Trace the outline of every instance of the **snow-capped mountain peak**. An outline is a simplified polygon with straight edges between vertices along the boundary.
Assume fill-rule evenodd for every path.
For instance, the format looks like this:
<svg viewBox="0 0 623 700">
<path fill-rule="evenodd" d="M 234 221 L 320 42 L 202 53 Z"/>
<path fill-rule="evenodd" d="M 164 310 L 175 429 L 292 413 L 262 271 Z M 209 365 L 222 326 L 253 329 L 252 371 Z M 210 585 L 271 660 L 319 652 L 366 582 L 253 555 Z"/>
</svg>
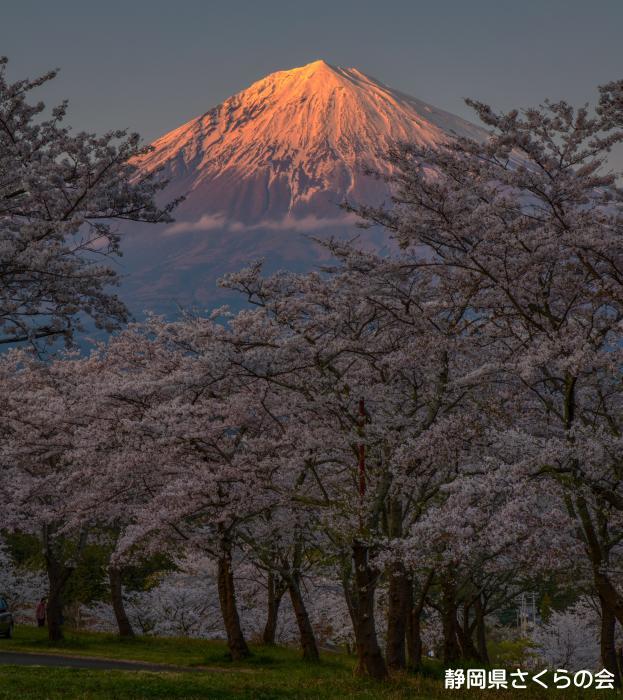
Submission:
<svg viewBox="0 0 623 700">
<path fill-rule="evenodd" d="M 485 132 L 464 120 L 389 87 L 354 68 L 337 67 L 318 60 L 303 66 L 270 74 L 200 116 L 157 139 L 140 165 L 148 171 L 161 166 L 170 183 L 163 195 L 166 200 L 185 194 L 187 199 L 175 212 L 176 223 L 158 232 L 139 227 L 126 237 L 124 262 L 129 273 L 126 294 L 135 310 L 151 309 L 163 310 L 191 304 L 211 305 L 220 294 L 215 281 L 226 272 L 235 270 L 262 256 L 269 268 L 310 269 L 325 253 L 299 233 L 353 236 L 353 219 L 338 207 L 344 199 L 378 205 L 389 195 L 384 182 L 364 174 L 367 168 L 386 172 L 385 152 L 396 142 L 402 140 L 435 146 L 457 134 L 482 138 Z"/>
<path fill-rule="evenodd" d="M 184 191 L 190 195 L 184 211 L 201 215 L 216 214 L 247 223 L 254 223 L 263 218 L 277 219 L 286 215 L 327 215 L 337 199 L 366 193 L 370 186 L 362 172 L 366 166 L 384 171 L 383 153 L 396 141 L 406 140 L 435 145 L 453 133 L 475 135 L 480 131 L 466 121 L 386 86 L 356 69 L 333 66 L 320 59 L 304 66 L 272 73 L 205 113 L 156 140 L 153 151 L 144 161 L 145 168 L 164 166 L 178 193 Z"/>
</svg>

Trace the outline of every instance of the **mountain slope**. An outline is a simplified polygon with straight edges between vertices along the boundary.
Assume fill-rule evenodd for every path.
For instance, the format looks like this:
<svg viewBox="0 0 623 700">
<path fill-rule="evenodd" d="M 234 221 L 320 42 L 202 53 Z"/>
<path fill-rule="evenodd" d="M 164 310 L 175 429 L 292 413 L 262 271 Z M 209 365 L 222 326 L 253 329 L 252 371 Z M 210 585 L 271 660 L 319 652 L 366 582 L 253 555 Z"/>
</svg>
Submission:
<svg viewBox="0 0 623 700">
<path fill-rule="evenodd" d="M 209 304 L 215 296 L 215 279 L 226 271 L 234 269 L 261 255 L 267 258 L 271 267 L 310 268 L 319 254 L 298 232 L 353 233 L 352 221 L 337 207 L 344 198 L 377 204 L 387 196 L 385 185 L 363 173 L 369 167 L 386 173 L 383 155 L 395 141 L 406 140 L 434 146 L 455 134 L 481 138 L 485 132 L 466 121 L 388 87 L 353 68 L 335 67 L 318 60 L 305 66 L 271 74 L 197 118 L 162 136 L 153 143 L 153 151 L 142 159 L 141 167 L 149 171 L 160 166 L 171 181 L 166 193 L 168 198 L 184 194 L 188 197 L 176 213 L 177 222 L 161 234 L 142 230 L 129 237 L 128 263 L 131 300 L 145 307 L 172 302 Z"/>
</svg>

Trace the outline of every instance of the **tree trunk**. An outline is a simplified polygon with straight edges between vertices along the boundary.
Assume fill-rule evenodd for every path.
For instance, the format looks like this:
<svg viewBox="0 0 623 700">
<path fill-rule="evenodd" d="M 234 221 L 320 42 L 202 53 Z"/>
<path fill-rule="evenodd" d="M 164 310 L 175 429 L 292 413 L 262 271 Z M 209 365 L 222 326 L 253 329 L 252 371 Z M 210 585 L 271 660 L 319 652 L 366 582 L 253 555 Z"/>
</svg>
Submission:
<svg viewBox="0 0 623 700">
<path fill-rule="evenodd" d="M 42 536 L 43 552 L 49 584 L 49 589 L 46 613 L 49 640 L 55 642 L 63 639 L 63 629 L 64 617 L 63 613 L 64 599 L 67 584 L 76 566 L 64 563 L 55 553 L 55 547 L 57 543 L 54 536 L 54 529 L 45 523 L 42 528 Z M 84 529 L 80 533 L 74 552 L 74 561 L 78 561 L 86 545 L 88 536 L 88 530 Z"/>
<path fill-rule="evenodd" d="M 63 621 L 63 610 L 62 593 L 61 588 L 50 580 L 50 589 L 47 602 L 46 613 L 48 632 L 48 637 L 49 641 L 55 642 L 63 640 L 64 636 L 62 627 Z"/>
<path fill-rule="evenodd" d="M 46 610 L 46 614 L 49 640 L 53 642 L 60 641 L 64 638 L 63 631 L 63 625 L 64 619 L 63 614 L 64 596 L 66 585 L 74 569 L 67 567 L 53 557 L 49 549 L 46 553 L 46 567 L 49 584 L 49 590 Z"/>
<path fill-rule="evenodd" d="M 319 654 L 314 632 L 303 599 L 300 588 L 299 576 L 295 574 L 290 576 L 288 583 L 288 589 L 295 614 L 300 636 L 301 647 L 303 652 L 303 660 L 311 662 L 319 662 Z"/>
<path fill-rule="evenodd" d="M 601 618 L 600 643 L 601 659 L 604 668 L 614 675 L 614 683 L 616 687 L 621 687 L 621 681 L 615 643 L 615 634 L 616 618 L 613 612 L 602 597 L 600 597 Z"/>
<path fill-rule="evenodd" d="M 366 674 L 375 679 L 382 680 L 387 678 L 387 668 L 379 647 L 376 633 L 374 611 L 375 575 L 369 564 L 368 557 L 368 548 L 365 544 L 356 542 L 352 548 L 355 578 L 354 602 L 352 609 L 358 659 L 357 673 Z"/>
<path fill-rule="evenodd" d="M 442 623 L 444 640 L 443 653 L 443 662 L 445 666 L 450 666 L 459 660 L 461 653 L 457 637 L 458 623 L 456 616 L 456 607 L 454 582 L 451 575 L 447 574 L 445 579 L 441 582 L 442 596 Z"/>
<path fill-rule="evenodd" d="M 250 656 L 250 651 L 244 638 L 237 609 L 232 564 L 231 550 L 225 547 L 218 561 L 218 586 L 219 600 L 224 624 L 227 636 L 228 646 L 232 660 L 237 661 Z"/>
<path fill-rule="evenodd" d="M 619 595 L 617 590 L 611 582 L 604 568 L 608 563 L 608 549 L 603 547 L 594 524 L 585 498 L 581 496 L 576 498 L 575 502 L 578 516 L 579 516 L 593 571 L 593 578 L 596 591 L 600 598 L 614 615 L 621 625 L 623 625 L 623 600 Z M 568 503 L 568 508 L 572 507 Z"/>
<path fill-rule="evenodd" d="M 409 592 L 410 582 L 406 574 L 405 568 L 401 562 L 395 562 L 389 566 L 389 572 L 387 626 L 387 640 L 386 655 L 388 668 L 394 670 L 406 669 L 405 643 L 405 638 L 408 615 Z"/>
<path fill-rule="evenodd" d="M 595 568 L 594 569 L 594 575 L 595 587 L 599 596 L 603 600 L 617 620 L 623 625 L 623 601 L 619 596 L 618 592 L 606 574 Z"/>
<path fill-rule="evenodd" d="M 472 636 L 476 623 L 470 624 L 470 616 L 471 606 L 464 602 L 463 609 L 463 625 L 457 623 L 456 630 L 462 658 L 468 661 L 481 661 L 479 653 L 473 642 Z"/>
<path fill-rule="evenodd" d="M 275 575 L 269 571 L 267 583 L 268 603 L 267 617 L 262 636 L 262 643 L 268 645 L 274 645 L 280 605 L 286 587 L 277 584 Z"/>
<path fill-rule="evenodd" d="M 490 666 L 490 661 L 486 641 L 486 632 L 484 608 L 481 594 L 479 594 L 475 601 L 474 606 L 476 621 L 476 645 L 479 657 L 482 663 L 487 666 Z"/>
<path fill-rule="evenodd" d="M 409 669 L 416 672 L 422 669 L 422 662 L 423 648 L 421 636 L 421 610 L 411 607 L 408 615 L 407 624 L 407 631 L 406 635 L 407 641 L 407 645 L 408 665 Z"/>
<path fill-rule="evenodd" d="M 407 597 L 407 610 L 408 610 L 406 635 L 407 642 L 408 668 L 413 671 L 418 672 L 422 667 L 423 646 L 421 636 L 421 618 L 425 603 L 426 596 L 434 578 L 434 571 L 431 570 L 423 584 L 422 588 L 416 600 L 413 588 L 413 581 L 408 580 Z"/>
<path fill-rule="evenodd" d="M 134 637 L 134 632 L 126 612 L 124 605 L 122 593 L 122 581 L 121 570 L 117 567 L 111 565 L 108 570 L 111 599 L 112 605 L 118 628 L 119 636 L 123 638 L 130 638 Z"/>
</svg>

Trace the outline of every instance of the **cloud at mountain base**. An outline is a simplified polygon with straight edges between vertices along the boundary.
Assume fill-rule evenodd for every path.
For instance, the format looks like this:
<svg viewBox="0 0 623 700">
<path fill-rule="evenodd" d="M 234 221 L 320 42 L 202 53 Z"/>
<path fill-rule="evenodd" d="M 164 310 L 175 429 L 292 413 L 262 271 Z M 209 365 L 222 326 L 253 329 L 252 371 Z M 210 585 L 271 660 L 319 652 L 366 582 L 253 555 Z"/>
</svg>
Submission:
<svg viewBox="0 0 623 700">
<path fill-rule="evenodd" d="M 292 231 L 302 233 L 306 233 L 331 228 L 355 225 L 359 218 L 354 214 L 350 213 L 341 216 L 326 218 L 321 218 L 311 215 L 298 218 L 288 215 L 278 220 L 274 219 L 262 220 L 252 224 L 236 221 L 227 221 L 224 215 L 214 215 L 208 214 L 201 216 L 198 220 L 189 222 L 180 221 L 175 223 L 166 229 L 164 233 L 168 236 L 185 233 L 203 231 L 208 232 L 214 230 L 241 233 L 256 230 Z"/>
</svg>

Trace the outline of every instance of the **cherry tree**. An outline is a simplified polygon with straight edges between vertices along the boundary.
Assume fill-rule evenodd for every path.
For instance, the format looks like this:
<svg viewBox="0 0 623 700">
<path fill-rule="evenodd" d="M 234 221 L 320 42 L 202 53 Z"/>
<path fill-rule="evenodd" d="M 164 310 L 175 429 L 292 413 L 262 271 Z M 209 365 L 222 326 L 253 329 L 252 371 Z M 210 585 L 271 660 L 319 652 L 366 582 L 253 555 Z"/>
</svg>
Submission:
<svg viewBox="0 0 623 700">
<path fill-rule="evenodd" d="M 501 409 L 507 411 L 510 430 L 505 430 L 508 443 L 529 447 L 533 477 L 555 481 L 576 523 L 593 571 L 594 588 L 604 608 L 603 615 L 623 622 L 622 597 L 608 571 L 610 551 L 619 542 L 620 476 L 620 388 L 623 261 L 621 243 L 623 194 L 617 185 L 617 174 L 605 169 L 609 149 L 623 140 L 622 82 L 600 87 L 600 100 L 593 114 L 585 107 L 575 110 L 565 102 L 547 103 L 541 108 L 497 114 L 487 105 L 469 101 L 492 134 L 484 143 L 458 137 L 439 149 L 403 144 L 389 154 L 396 173 L 389 178 L 396 191 L 391 209 L 355 208 L 368 224 L 383 224 L 405 250 L 421 251 L 420 265 L 436 274 L 435 296 L 453 308 L 467 309 L 473 323 L 467 332 L 473 345 L 488 352 L 491 374 L 508 397 Z M 610 670 L 617 671 L 611 643 L 603 661 Z"/>
<path fill-rule="evenodd" d="M 282 405 L 288 408 L 288 421 L 299 429 L 303 470 L 301 481 L 308 507 L 314 507 L 327 541 L 342 564 L 341 577 L 354 624 L 361 670 L 380 678 L 386 674 L 374 622 L 374 591 L 382 573 L 369 560 L 383 535 L 396 536 L 426 508 L 426 503 L 440 494 L 439 486 L 455 476 L 461 465 L 450 445 L 460 448 L 470 430 L 478 430 L 475 412 L 460 412 L 474 382 L 465 376 L 471 366 L 468 355 L 460 346 L 459 328 L 466 322 L 461 312 L 448 316 L 443 308 L 426 303 L 431 276 L 415 274 L 404 259 L 386 259 L 332 242 L 329 247 L 341 258 L 341 265 L 323 274 L 293 275 L 285 273 L 263 279 L 258 266 L 229 277 L 224 283 L 245 293 L 259 310 L 241 314 L 232 322 L 233 342 L 239 354 L 232 357 L 233 366 L 249 377 L 263 380 L 283 396 Z M 389 577 L 390 585 L 401 590 L 390 596 L 388 653 L 391 667 L 405 667 L 406 577 L 402 571 Z M 435 430 L 446 446 L 447 461 L 431 459 Z"/>
<path fill-rule="evenodd" d="M 474 461 L 463 475 L 444 488 L 446 498 L 431 508 L 412 529 L 410 535 L 418 543 L 425 542 L 427 548 L 416 550 L 407 539 L 405 558 L 418 556 L 420 568 L 427 561 L 439 574 L 427 599 L 427 604 L 437 610 L 442 621 L 444 662 L 450 665 L 460 659 L 490 664 L 486 641 L 486 619 L 496 612 L 512 605 L 522 591 L 531 590 L 539 574 L 558 572 L 567 575 L 576 570 L 577 545 L 569 535 L 569 517 L 563 503 L 557 502 L 554 494 L 528 478 L 517 468 L 496 465 L 481 444 L 474 451 Z"/>
<path fill-rule="evenodd" d="M 569 608 L 561 611 L 554 611 L 548 621 L 533 630 L 532 638 L 537 646 L 537 652 L 551 668 L 565 668 L 573 671 L 587 668 L 596 670 L 599 662 L 599 634 L 600 622 L 598 608 L 590 598 L 582 598 Z"/>
<path fill-rule="evenodd" d="M 270 506 L 270 490 L 261 486 L 270 480 L 273 461 L 278 461 L 277 443 L 272 436 L 274 422 L 265 411 L 259 410 L 253 396 L 237 390 L 219 339 L 224 332 L 223 327 L 209 319 L 188 318 L 171 324 L 155 319 L 144 327 L 137 326 L 124 333 L 107 348 L 103 362 L 113 368 L 119 379 L 102 388 L 119 408 L 123 435 L 114 463 L 119 471 L 113 480 L 106 478 L 116 491 L 130 494 L 131 502 L 121 499 L 131 517 L 122 532 L 115 561 L 120 563 L 140 546 L 166 549 L 183 547 L 190 554 L 200 552 L 211 555 L 217 563 L 219 600 L 232 658 L 239 659 L 249 654 L 238 613 L 234 580 L 238 528 L 246 521 L 260 515 Z"/>
<path fill-rule="evenodd" d="M 62 637 L 61 622 L 66 591 L 88 543 L 96 543 L 104 549 L 113 550 L 122 528 L 128 521 L 128 507 L 142 495 L 140 473 L 128 472 L 130 451 L 127 447 L 123 450 L 124 462 L 119 462 L 123 433 L 120 429 L 119 412 L 106 393 L 114 388 L 114 373 L 105 369 L 97 353 L 85 358 L 72 355 L 44 363 L 28 353 L 14 350 L 2 356 L 0 364 L 0 393 L 3 403 L 3 413 L 0 422 L 0 451 L 3 475 L 10 487 L 5 492 L 5 507 L 0 523 L 5 530 L 30 534 L 40 539 L 49 585 L 47 618 L 50 638 L 56 640 Z M 124 610 L 121 594 L 121 572 L 114 562 L 108 567 L 111 596 L 121 636 L 132 636 L 132 630 Z"/>
<path fill-rule="evenodd" d="M 119 546 L 129 552 L 137 543 L 154 542 L 153 546 L 181 546 L 209 551 L 219 563 L 219 593 L 232 656 L 247 654 L 236 607 L 232 568 L 237 541 L 252 549 L 261 565 L 284 579 L 291 597 L 307 659 L 318 658 L 313 633 L 299 587 L 305 548 L 318 546 L 342 562 L 341 577 L 355 629 L 362 668 L 371 674 L 386 675 L 374 627 L 374 589 L 380 573 L 368 560 L 392 508 L 394 524 L 406 489 L 412 488 L 404 512 L 415 519 L 443 482 L 456 475 L 456 456 L 450 457 L 444 467 L 427 457 L 433 424 L 446 445 L 463 440 L 470 420 L 448 416 L 467 391 L 466 383 L 448 388 L 449 364 L 445 337 L 413 298 L 387 312 L 396 284 L 409 296 L 414 280 L 400 278 L 399 265 L 357 255 L 351 258 L 351 268 L 327 281 L 315 275 L 261 280 L 255 270 L 237 277 L 238 281 L 272 287 L 274 307 L 242 312 L 224 326 L 210 320 L 189 317 L 171 325 L 155 320 L 144 329 L 130 330 L 110 345 L 107 361 L 114 365 L 121 349 L 119 383 L 108 394 L 132 409 L 121 421 L 130 449 L 127 458 L 120 444 L 119 465 L 132 464 L 131 480 L 141 475 L 145 500 L 136 499 L 131 523 L 124 530 Z M 268 540 L 279 555 L 272 558 L 256 546 L 266 532 L 266 522 L 282 532 Z M 366 282 L 388 290 L 383 299 L 375 289 L 360 303 Z M 408 361 L 427 353 L 429 364 L 415 372 Z M 406 441 L 415 457 L 397 453 Z M 285 522 L 298 523 L 284 540 Z M 405 612 L 400 606 L 391 611 L 394 621 Z M 408 321 L 397 322 L 394 315 L 402 309 Z M 422 326 L 435 328 L 435 338 L 422 332 Z M 368 301 L 376 291 L 379 303 Z"/>
<path fill-rule="evenodd" d="M 153 198 L 166 184 L 154 175 L 145 176 L 137 170 L 132 160 L 146 151 L 137 135 L 115 130 L 99 136 L 83 132 L 73 133 L 64 123 L 68 103 L 57 105 L 45 119 L 43 102 L 28 102 L 31 92 L 54 78 L 57 71 L 52 71 L 34 80 L 26 79 L 11 83 L 6 78 L 7 58 L 0 59 L 0 344 L 4 344 L 62 337 L 69 341 L 86 316 L 98 327 L 109 330 L 127 319 L 127 310 L 119 298 L 106 289 L 118 281 L 117 271 L 107 262 L 107 256 L 119 254 L 119 236 L 113 224 L 125 220 L 160 222 L 171 221 L 170 213 L 176 201 L 160 209 Z"/>
<path fill-rule="evenodd" d="M 77 428 L 92 423 L 94 416 L 90 414 L 84 388 L 88 383 L 88 360 L 59 361 L 49 364 L 39 362 L 23 352 L 11 351 L 0 358 L 0 393 L 3 409 L 0 425 L 0 457 L 5 488 L 1 525 L 3 529 L 31 534 L 39 539 L 44 557 L 49 584 L 47 615 L 50 640 L 61 640 L 64 597 L 67 585 L 84 551 L 92 523 L 88 509 L 80 508 L 74 494 L 87 492 L 89 487 L 89 471 L 77 467 L 71 458 Z"/>
<path fill-rule="evenodd" d="M 324 550 L 322 535 L 318 528 L 313 509 L 297 506 L 296 499 L 301 494 L 305 476 L 303 468 L 296 469 L 296 456 L 300 454 L 293 439 L 289 444 L 282 438 L 280 450 L 281 458 L 289 447 L 289 459 L 293 464 L 283 464 L 278 478 L 272 480 L 271 489 L 280 495 L 263 517 L 254 519 L 241 528 L 239 535 L 257 568 L 266 572 L 268 583 L 268 614 L 266 628 L 273 632 L 276 628 L 281 598 L 287 591 L 296 620 L 303 656 L 306 661 L 317 662 L 319 658 L 318 646 L 304 594 L 304 577 L 310 572 L 315 573 L 319 567 L 319 553 Z"/>
</svg>

